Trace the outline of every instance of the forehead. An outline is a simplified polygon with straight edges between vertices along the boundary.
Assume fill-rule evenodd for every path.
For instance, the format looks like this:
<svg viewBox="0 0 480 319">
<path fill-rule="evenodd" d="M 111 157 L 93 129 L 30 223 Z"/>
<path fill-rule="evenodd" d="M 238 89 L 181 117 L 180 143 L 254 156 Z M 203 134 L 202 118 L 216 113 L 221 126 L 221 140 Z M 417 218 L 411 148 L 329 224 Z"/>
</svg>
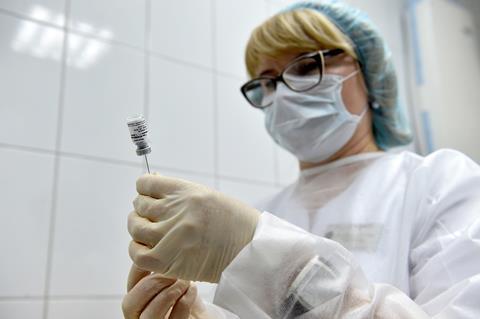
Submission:
<svg viewBox="0 0 480 319">
<path fill-rule="evenodd" d="M 258 66 L 256 70 L 256 76 L 263 74 L 274 74 L 278 75 L 291 61 L 303 53 L 296 52 L 294 53 L 287 53 L 281 54 L 275 57 L 271 57 L 263 55 L 259 57 L 259 61 Z"/>
</svg>

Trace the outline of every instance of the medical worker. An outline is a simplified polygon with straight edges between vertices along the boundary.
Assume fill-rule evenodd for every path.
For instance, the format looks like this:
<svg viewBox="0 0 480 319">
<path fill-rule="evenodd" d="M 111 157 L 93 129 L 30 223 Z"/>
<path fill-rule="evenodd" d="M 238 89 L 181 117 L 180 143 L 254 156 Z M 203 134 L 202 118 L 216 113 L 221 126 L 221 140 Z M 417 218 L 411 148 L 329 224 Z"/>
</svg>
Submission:
<svg viewBox="0 0 480 319">
<path fill-rule="evenodd" d="M 411 136 L 397 92 L 397 81 L 391 55 L 378 32 L 361 12 L 340 3 L 300 3 L 274 16 L 253 31 L 246 50 L 246 66 L 251 79 L 241 89 L 249 104 L 264 112 L 266 129 L 275 141 L 298 158 L 301 171 L 297 181 L 260 206 L 254 208 L 201 185 L 161 175 L 144 175 L 137 182 L 138 197 L 134 201 L 134 211 L 129 216 L 129 230 L 133 240 L 128 250 L 134 263 L 129 279 L 129 291 L 123 303 L 125 318 L 442 318 L 480 318 L 480 167 L 462 153 L 452 150 L 441 150 L 424 157 L 408 152 L 388 153 L 389 148 L 409 144 Z M 203 303 L 190 281 L 218 282 L 214 305 Z M 451 105 L 460 111 L 462 105 Z"/>
</svg>

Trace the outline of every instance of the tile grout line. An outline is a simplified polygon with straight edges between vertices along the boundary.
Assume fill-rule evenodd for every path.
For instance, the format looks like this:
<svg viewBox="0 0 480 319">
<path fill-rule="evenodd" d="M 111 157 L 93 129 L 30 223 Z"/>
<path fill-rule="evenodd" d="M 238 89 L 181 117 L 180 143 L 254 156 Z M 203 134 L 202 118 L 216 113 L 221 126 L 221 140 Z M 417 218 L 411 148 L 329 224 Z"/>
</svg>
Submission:
<svg viewBox="0 0 480 319">
<path fill-rule="evenodd" d="M 91 161 L 99 163 L 104 163 L 131 167 L 142 168 L 144 164 L 134 161 L 121 160 L 108 158 L 104 158 L 99 156 L 87 155 L 77 153 L 63 152 L 59 151 L 59 152 L 38 148 L 0 143 L 0 149 L 6 149 L 33 153 L 37 154 L 50 155 L 79 160 Z M 272 186 L 284 186 L 283 184 L 277 185 L 271 182 L 261 180 L 257 180 L 245 178 L 226 175 L 222 175 L 218 173 L 218 178 L 233 182 L 271 187 Z M 172 167 L 168 167 L 152 164 L 151 168 L 157 169 L 163 171 L 170 171 L 174 173 L 190 175 L 197 177 L 214 178 L 214 174 L 199 172 L 184 170 Z"/>
<path fill-rule="evenodd" d="M 150 14 L 151 8 L 151 0 L 145 0 L 145 9 L 144 44 L 144 106 L 143 110 L 146 121 L 150 121 L 149 114 L 150 116 L 150 54 L 150 48 L 151 26 Z"/>
<path fill-rule="evenodd" d="M 7 149 L 11 150 L 27 152 L 36 153 L 42 154 L 55 155 L 56 151 L 37 147 L 21 145 L 11 144 L 0 142 L 0 149 Z"/>
<path fill-rule="evenodd" d="M 43 26 L 52 28 L 87 38 L 99 41 L 109 45 L 115 45 L 120 47 L 127 48 L 158 59 L 176 64 L 201 70 L 232 79 L 244 79 L 244 77 L 236 74 L 219 70 L 213 67 L 209 67 L 199 64 L 183 60 L 157 52 L 153 50 L 149 47 L 143 48 L 115 39 L 108 39 L 97 36 L 96 35 L 80 31 L 70 27 L 66 22 L 64 26 L 57 25 L 44 21 L 35 19 L 28 16 L 4 9 L 0 8 L 0 15 L 8 16 L 38 24 Z"/>
<path fill-rule="evenodd" d="M 213 113 L 213 130 L 214 160 L 213 167 L 214 165 L 214 185 L 217 190 L 221 189 L 220 188 L 219 155 L 219 135 L 218 137 L 219 129 L 219 117 L 218 92 L 217 67 L 217 58 L 216 51 L 217 45 L 216 22 L 216 0 L 210 0 L 211 22 L 211 38 L 212 36 L 211 44 L 211 63 L 213 71 L 212 73 Z"/>
<path fill-rule="evenodd" d="M 0 141 L 0 149 L 5 149 L 17 151 L 33 153 L 37 154 L 59 156 L 76 159 L 83 160 L 94 161 L 103 163 L 107 163 L 115 165 L 121 165 L 133 167 L 138 167 L 140 166 L 139 162 L 135 161 L 122 160 L 92 155 L 87 155 L 78 153 L 57 151 L 45 149 L 34 147 L 10 144 L 2 143 Z M 198 173 L 192 172 L 193 175 Z M 176 170 L 175 168 L 170 170 Z"/>
<path fill-rule="evenodd" d="M 74 301 L 85 300 L 89 301 L 94 300 L 121 300 L 125 295 L 117 294 L 106 295 L 96 294 L 79 294 L 77 295 L 51 295 L 47 297 L 49 301 L 55 300 L 56 301 Z M 27 301 L 42 301 L 46 298 L 42 295 L 34 295 L 30 296 L 0 296 L 0 302 L 8 302 L 12 301 L 16 302 Z"/>
<path fill-rule="evenodd" d="M 64 14 L 65 18 L 64 35 L 62 52 L 59 97 L 58 103 L 57 126 L 55 150 L 53 179 L 51 199 L 51 207 L 48 236 L 47 249 L 47 255 L 44 292 L 43 297 L 43 319 L 48 319 L 49 305 L 49 299 L 52 270 L 53 252 L 55 236 L 55 227 L 57 210 L 58 198 L 60 162 L 61 156 L 59 153 L 61 145 L 61 141 L 63 126 L 63 121 L 65 98 L 67 63 L 69 32 L 67 28 L 68 22 L 69 24 L 71 0 L 66 0 L 65 3 Z"/>
<path fill-rule="evenodd" d="M 29 296 L 0 296 L 0 302 L 11 301 L 42 301 L 43 303 L 44 299 L 45 299 L 43 295 L 31 295 Z"/>
<path fill-rule="evenodd" d="M 147 50 L 151 56 L 164 61 L 188 67 L 190 67 L 207 72 L 214 72 L 214 68 L 210 67 L 180 59 L 167 55 L 157 52 L 152 49 Z"/>
<path fill-rule="evenodd" d="M 31 17 L 25 14 L 17 13 L 17 12 L 2 8 L 0 8 L 0 15 L 8 16 L 12 18 L 16 18 L 22 20 L 26 20 L 30 22 L 39 24 L 43 26 L 55 28 L 55 29 L 63 31 L 66 25 L 63 26 L 48 22 L 48 21 L 39 20 Z"/>
<path fill-rule="evenodd" d="M 124 295 L 104 295 L 90 294 L 84 295 L 78 294 L 80 295 L 54 295 L 49 297 L 50 300 L 59 301 L 96 301 L 100 300 L 105 301 L 120 301 L 123 299 Z"/>
<path fill-rule="evenodd" d="M 139 47 L 120 40 L 112 39 L 107 39 L 96 35 L 91 33 L 80 31 L 76 29 L 69 26 L 65 18 L 65 25 L 57 25 L 49 22 L 36 19 L 24 14 L 19 13 L 12 11 L 6 9 L 0 8 L 0 15 L 8 16 L 12 18 L 15 18 L 20 20 L 38 24 L 44 27 L 52 28 L 60 31 L 69 32 L 73 34 L 100 41 L 104 43 L 112 45 L 112 44 L 124 47 L 130 48 L 130 49 L 143 52 L 143 49 Z"/>
</svg>

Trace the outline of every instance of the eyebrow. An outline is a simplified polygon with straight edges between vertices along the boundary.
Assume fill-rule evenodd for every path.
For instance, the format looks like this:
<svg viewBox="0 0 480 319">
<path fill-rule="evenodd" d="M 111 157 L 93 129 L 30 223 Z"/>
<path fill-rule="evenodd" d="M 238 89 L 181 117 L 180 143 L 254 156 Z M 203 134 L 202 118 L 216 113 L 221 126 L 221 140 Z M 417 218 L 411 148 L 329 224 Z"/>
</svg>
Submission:
<svg viewBox="0 0 480 319">
<path fill-rule="evenodd" d="M 259 76 L 272 75 L 276 74 L 275 73 L 275 70 L 271 69 L 266 69 L 268 70 L 265 70 L 259 74 Z"/>
<path fill-rule="evenodd" d="M 267 75 L 276 75 L 275 70 L 271 69 L 268 69 L 262 72 L 258 75 L 259 77 Z M 294 60 L 298 58 L 303 55 L 310 53 L 311 52 L 302 52 L 298 54 L 287 64 L 287 65 Z"/>
</svg>

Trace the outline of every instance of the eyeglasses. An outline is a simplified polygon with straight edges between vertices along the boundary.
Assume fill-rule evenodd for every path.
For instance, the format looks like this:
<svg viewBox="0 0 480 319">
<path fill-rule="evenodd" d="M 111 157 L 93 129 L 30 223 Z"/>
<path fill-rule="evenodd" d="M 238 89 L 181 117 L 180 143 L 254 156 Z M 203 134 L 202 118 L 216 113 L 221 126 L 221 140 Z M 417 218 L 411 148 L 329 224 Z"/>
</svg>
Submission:
<svg viewBox="0 0 480 319">
<path fill-rule="evenodd" d="M 319 84 L 323 76 L 325 65 L 325 58 L 336 56 L 345 52 L 341 49 L 332 49 L 305 54 L 295 59 L 287 65 L 279 76 L 263 76 L 250 80 L 241 87 L 241 92 L 252 106 L 258 108 L 265 108 L 272 105 L 274 98 L 278 81 L 282 82 L 291 90 L 297 92 L 302 92 L 307 91 Z"/>
</svg>

